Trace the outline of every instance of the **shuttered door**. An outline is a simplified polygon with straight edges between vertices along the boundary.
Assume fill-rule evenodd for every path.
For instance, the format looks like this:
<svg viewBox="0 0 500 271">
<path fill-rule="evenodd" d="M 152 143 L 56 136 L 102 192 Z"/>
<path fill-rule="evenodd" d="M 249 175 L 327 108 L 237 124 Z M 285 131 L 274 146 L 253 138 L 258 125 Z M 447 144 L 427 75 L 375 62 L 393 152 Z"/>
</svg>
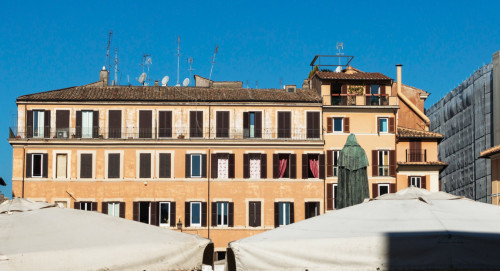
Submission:
<svg viewBox="0 0 500 271">
<path fill-rule="evenodd" d="M 160 153 L 159 156 L 159 177 L 162 178 L 171 178 L 171 154 L 169 153 Z"/>
<path fill-rule="evenodd" d="M 76 111 L 76 130 L 75 132 L 76 138 L 81 138 L 82 136 L 82 111 Z"/>
<path fill-rule="evenodd" d="M 262 112 L 255 112 L 255 125 L 254 129 L 255 129 L 254 137 L 257 138 L 261 138 L 262 136 Z"/>
<path fill-rule="evenodd" d="M 203 136 L 202 132 L 203 122 L 203 112 L 201 111 L 191 111 L 190 114 L 190 137 L 194 137 L 194 138 Z"/>
<path fill-rule="evenodd" d="M 185 178 L 190 178 L 191 176 L 191 156 L 190 154 L 186 154 L 185 157 Z"/>
<path fill-rule="evenodd" d="M 27 112 L 26 121 L 26 137 L 28 138 L 32 138 L 33 136 L 33 112 L 32 110 L 28 110 Z"/>
<path fill-rule="evenodd" d="M 291 112 L 278 112 L 278 138 L 290 138 L 291 136 Z"/>
<path fill-rule="evenodd" d="M 218 154 L 211 154 L 211 162 L 210 167 L 211 173 L 210 175 L 212 179 L 216 179 L 218 176 Z"/>
<path fill-rule="evenodd" d="M 80 161 L 80 178 L 92 178 L 92 154 L 81 154 Z"/>
<path fill-rule="evenodd" d="M 48 176 L 48 153 L 47 155 L 46 153 L 42 155 L 43 159 L 43 171 L 42 176 L 43 178 L 47 178 Z"/>
<path fill-rule="evenodd" d="M 101 212 L 104 214 L 108 214 L 108 202 L 102 202 L 101 205 Z"/>
<path fill-rule="evenodd" d="M 50 121 L 51 115 L 49 110 L 45 110 L 44 113 L 44 138 L 50 138 L 50 129 L 51 119 Z"/>
<path fill-rule="evenodd" d="M 148 111 L 143 110 L 139 112 L 139 138 L 152 138 L 152 111 L 146 110 Z"/>
<path fill-rule="evenodd" d="M 69 136 L 69 121 L 70 111 L 68 110 L 56 110 L 56 137 L 59 138 L 68 138 Z"/>
<path fill-rule="evenodd" d="M 176 225 L 176 202 L 170 202 L 170 215 L 169 219 L 170 221 L 170 225 L 171 227 L 175 227 Z"/>
<path fill-rule="evenodd" d="M 159 226 L 159 202 L 151 202 L 151 212 L 150 216 L 151 220 L 151 225 Z"/>
<path fill-rule="evenodd" d="M 202 160 L 201 158 L 202 166 L 202 172 L 201 176 L 202 178 L 206 178 L 207 176 L 207 156 L 206 154 L 202 154 L 201 156 Z"/>
<path fill-rule="evenodd" d="M 296 161 L 296 154 L 290 154 L 290 177 L 291 179 L 295 179 L 297 178 Z"/>
<path fill-rule="evenodd" d="M 333 184 L 329 183 L 331 184 L 327 184 L 327 189 L 326 193 L 327 195 L 327 210 L 333 210 Z"/>
<path fill-rule="evenodd" d="M 313 138 L 315 139 L 320 138 L 320 113 L 318 112 L 307 112 L 309 113 L 307 114 L 312 116 L 307 118 L 311 120 L 311 127 L 310 136 L 307 137 L 309 138 Z M 308 130 L 309 132 L 309 127 Z"/>
<path fill-rule="evenodd" d="M 290 223 L 294 223 L 294 203 L 292 202 L 288 203 L 290 204 Z"/>
<path fill-rule="evenodd" d="M 260 227 L 261 225 L 261 202 L 256 201 L 253 201 L 249 202 L 249 226 L 254 227 Z"/>
<path fill-rule="evenodd" d="M 262 226 L 261 217 L 261 202 L 256 202 L 255 208 L 256 210 L 256 222 L 255 226 L 258 227 Z"/>
<path fill-rule="evenodd" d="M 97 211 L 97 202 L 92 202 L 91 205 L 91 210 L 93 211 Z"/>
<path fill-rule="evenodd" d="M 165 137 L 169 138 L 172 137 L 172 112 L 170 111 L 160 111 L 159 114 L 159 137 Z"/>
<path fill-rule="evenodd" d="M 310 202 L 305 202 L 304 207 L 305 205 L 304 211 L 305 209 L 305 219 L 307 219 L 311 217 L 310 214 L 309 210 Z"/>
<path fill-rule="evenodd" d="M 326 153 L 327 153 L 326 157 L 327 163 L 326 168 L 327 166 L 327 177 L 333 177 L 333 151 L 331 150 L 327 150 Z"/>
<path fill-rule="evenodd" d="M 376 150 L 372 150 L 372 166 L 371 164 L 372 170 L 372 177 L 374 177 L 378 176 L 378 151 Z"/>
<path fill-rule="evenodd" d="M 121 128 L 122 118 L 121 114 L 122 114 L 121 110 L 111 110 L 107 113 L 109 114 L 108 129 L 109 129 L 108 133 L 108 137 L 111 138 L 121 138 Z"/>
<path fill-rule="evenodd" d="M 227 111 L 217 111 L 216 114 L 216 137 L 220 138 L 221 137 L 225 138 L 229 137 L 229 112 Z"/>
<path fill-rule="evenodd" d="M 262 179 L 266 179 L 267 177 L 267 155 L 265 154 L 261 154 L 261 177 Z"/>
<path fill-rule="evenodd" d="M 120 178 L 120 154 L 118 153 L 112 153 L 108 154 L 108 178 Z"/>
<path fill-rule="evenodd" d="M 140 162 L 139 177 L 142 178 L 151 178 L 151 154 L 147 153 L 141 153 L 140 156 Z"/>
<path fill-rule="evenodd" d="M 133 220 L 135 221 L 139 221 L 139 216 L 140 202 L 133 202 Z"/>
</svg>

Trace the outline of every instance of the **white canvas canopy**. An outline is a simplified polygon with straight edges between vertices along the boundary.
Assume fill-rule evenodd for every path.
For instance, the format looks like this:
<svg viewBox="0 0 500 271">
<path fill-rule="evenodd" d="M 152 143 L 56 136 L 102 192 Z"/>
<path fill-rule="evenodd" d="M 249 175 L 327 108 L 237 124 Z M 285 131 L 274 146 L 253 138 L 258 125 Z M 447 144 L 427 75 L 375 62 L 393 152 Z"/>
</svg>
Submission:
<svg viewBox="0 0 500 271">
<path fill-rule="evenodd" d="M 25 199 L 16 199 L 0 204 L 0 270 L 183 270 L 201 270 L 204 253 L 212 255 L 213 245 L 210 240 L 196 235 L 182 233 L 145 224 L 89 211 L 60 208 L 53 204 L 33 202 Z"/>
<path fill-rule="evenodd" d="M 432 193 L 425 190 L 411 187 L 394 194 L 386 194 L 373 200 L 249 237 L 229 243 L 227 266 L 229 270 L 317 270 L 500 270 L 500 207 L 472 201 L 441 192 Z"/>
</svg>

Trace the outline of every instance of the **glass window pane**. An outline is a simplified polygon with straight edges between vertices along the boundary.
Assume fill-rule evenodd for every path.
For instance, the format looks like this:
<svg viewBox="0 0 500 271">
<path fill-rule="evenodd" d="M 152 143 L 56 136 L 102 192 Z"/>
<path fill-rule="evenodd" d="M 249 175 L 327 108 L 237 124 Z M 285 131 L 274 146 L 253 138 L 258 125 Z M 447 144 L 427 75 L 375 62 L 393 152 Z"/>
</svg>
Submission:
<svg viewBox="0 0 500 271">
<path fill-rule="evenodd" d="M 197 202 L 199 203 L 191 203 L 191 224 L 201 224 L 201 203 Z"/>
<path fill-rule="evenodd" d="M 120 215 L 120 204 L 118 203 L 114 203 L 114 214 L 112 215 L 119 217 Z"/>
<path fill-rule="evenodd" d="M 92 138 L 93 118 L 93 112 L 91 111 L 82 111 L 82 138 Z"/>
<path fill-rule="evenodd" d="M 290 207 L 289 203 L 284 203 L 285 215 L 285 225 L 291 224 L 290 223 Z"/>
<path fill-rule="evenodd" d="M 255 113 L 251 112 L 250 114 L 249 112 L 250 123 L 249 127 L 250 131 L 250 135 L 249 136 L 253 138 L 254 136 L 255 138 Z"/>
<path fill-rule="evenodd" d="M 283 203 L 279 203 L 279 225 L 284 225 L 283 216 L 284 211 L 284 207 Z"/>
<path fill-rule="evenodd" d="M 379 120 L 380 132 L 387 132 L 388 130 L 388 119 L 386 118 L 382 118 L 380 119 Z"/>
<path fill-rule="evenodd" d="M 42 175 L 42 155 L 40 154 L 35 154 L 33 155 L 32 156 L 32 177 L 41 177 Z"/>
<path fill-rule="evenodd" d="M 201 177 L 201 155 L 192 155 L 191 158 L 191 176 L 194 177 Z"/>
<path fill-rule="evenodd" d="M 33 111 L 33 136 L 36 137 L 44 137 L 44 117 L 45 115 L 43 110 L 38 110 L 40 111 Z"/>
<path fill-rule="evenodd" d="M 169 202 L 161 202 L 160 205 L 160 224 L 168 224 L 169 222 Z"/>
<path fill-rule="evenodd" d="M 371 85 L 371 94 L 379 94 L 379 85 Z"/>
<path fill-rule="evenodd" d="M 343 131 L 343 127 L 342 118 L 334 118 L 334 131 L 337 132 L 341 132 Z"/>
</svg>

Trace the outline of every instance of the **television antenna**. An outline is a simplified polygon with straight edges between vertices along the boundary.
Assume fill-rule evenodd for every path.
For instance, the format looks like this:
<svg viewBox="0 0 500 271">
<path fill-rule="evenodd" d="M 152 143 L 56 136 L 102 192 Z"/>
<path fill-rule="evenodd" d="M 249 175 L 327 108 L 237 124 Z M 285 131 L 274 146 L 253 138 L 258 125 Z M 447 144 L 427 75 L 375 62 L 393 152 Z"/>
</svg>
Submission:
<svg viewBox="0 0 500 271">
<path fill-rule="evenodd" d="M 164 76 L 161 82 L 162 84 L 162 86 L 167 86 L 169 80 L 169 76 Z"/>
<path fill-rule="evenodd" d="M 280 78 L 280 89 L 284 88 L 283 87 L 283 80 L 284 79 Z"/>
<path fill-rule="evenodd" d="M 145 80 L 145 81 L 140 84 L 147 85 L 149 84 L 147 84 L 149 81 L 149 75 L 150 65 L 152 64 L 152 60 L 151 55 L 147 54 L 144 54 L 143 57 L 143 61 L 141 65 L 143 66 L 143 74 L 145 74 L 146 75 Z M 147 67 L 147 73 L 145 72 L 145 68 Z M 142 84 L 145 82 L 146 82 L 146 84 Z"/>
<path fill-rule="evenodd" d="M 344 54 L 340 51 L 343 50 L 343 42 L 337 42 L 337 46 L 336 47 L 338 51 L 338 57 L 339 55 L 340 56 Z M 339 67 L 341 64 L 341 58 L 339 57 Z"/>
<path fill-rule="evenodd" d="M 189 78 L 193 77 L 192 76 L 192 71 L 195 69 L 192 69 L 193 59 L 194 58 L 190 57 L 187 59 L 187 61 L 189 65 Z"/>
<path fill-rule="evenodd" d="M 114 64 L 115 68 L 115 78 L 113 82 L 113 85 L 117 85 L 118 83 L 118 77 L 117 75 L 119 70 L 118 69 L 118 50 L 115 46 L 115 60 Z"/>
<path fill-rule="evenodd" d="M 183 81 L 183 86 L 185 87 L 189 85 L 189 80 L 190 82 L 189 78 L 185 78 Z"/>
<path fill-rule="evenodd" d="M 176 86 L 180 86 L 179 81 L 179 75 L 180 59 L 180 36 L 178 36 L 177 43 L 178 43 L 177 52 L 178 63 L 177 72 L 177 82 Z"/>
<path fill-rule="evenodd" d="M 212 60 L 211 64 L 212 62 L 209 78 L 209 80 L 211 80 L 212 70 L 213 72 L 213 67 L 215 62 L 215 58 L 218 51 L 218 45 L 216 45 L 213 56 Z"/>
<path fill-rule="evenodd" d="M 108 36 L 108 40 L 107 49 L 106 58 L 105 67 L 106 65 L 110 68 L 108 69 L 111 70 L 110 54 L 110 50 L 111 40 L 113 32 L 111 31 L 109 31 Z"/>
<path fill-rule="evenodd" d="M 147 76 L 147 75 L 144 71 L 140 76 L 138 80 L 138 82 L 144 86 L 148 84 L 146 82 Z"/>
<path fill-rule="evenodd" d="M 258 89 L 258 81 L 256 80 L 255 84 L 255 88 Z"/>
</svg>

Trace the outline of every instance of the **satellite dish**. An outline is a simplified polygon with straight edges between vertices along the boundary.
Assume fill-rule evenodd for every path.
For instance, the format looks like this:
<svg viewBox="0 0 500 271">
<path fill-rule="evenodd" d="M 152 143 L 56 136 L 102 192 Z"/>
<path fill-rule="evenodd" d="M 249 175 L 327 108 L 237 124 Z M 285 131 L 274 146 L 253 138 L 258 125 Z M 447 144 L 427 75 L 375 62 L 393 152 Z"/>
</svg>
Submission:
<svg viewBox="0 0 500 271">
<path fill-rule="evenodd" d="M 167 84 L 169 80 L 169 76 L 165 76 L 164 78 L 163 76 L 162 82 L 161 80 L 162 86 L 167 86 Z"/>
<path fill-rule="evenodd" d="M 185 87 L 189 85 L 189 78 L 185 78 L 183 81 L 183 86 Z"/>
<path fill-rule="evenodd" d="M 140 84 L 144 84 L 144 83 L 146 79 L 147 75 L 146 73 L 142 73 L 139 78 L 138 80 Z"/>
<path fill-rule="evenodd" d="M 335 70 L 336 73 L 340 73 L 342 70 L 341 66 L 338 66 Z"/>
</svg>

